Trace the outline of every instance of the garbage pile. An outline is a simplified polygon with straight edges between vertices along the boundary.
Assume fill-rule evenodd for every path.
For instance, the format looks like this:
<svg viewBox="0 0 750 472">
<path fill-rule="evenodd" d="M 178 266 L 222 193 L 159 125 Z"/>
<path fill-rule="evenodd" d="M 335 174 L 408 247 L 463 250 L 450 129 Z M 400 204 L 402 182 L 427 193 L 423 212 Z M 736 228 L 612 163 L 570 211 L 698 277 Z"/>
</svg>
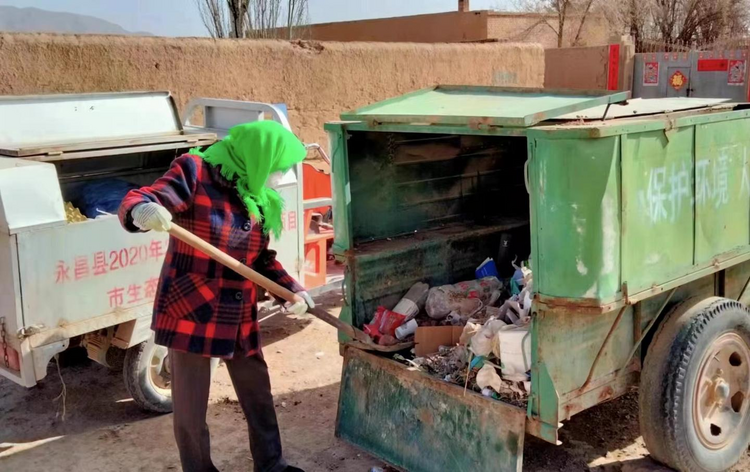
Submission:
<svg viewBox="0 0 750 472">
<path fill-rule="evenodd" d="M 82 222 L 88 220 L 88 218 L 80 212 L 80 210 L 74 206 L 71 202 L 66 202 L 64 206 L 66 215 L 66 219 L 68 223 Z"/>
<path fill-rule="evenodd" d="M 122 200 L 129 191 L 139 186 L 120 179 L 102 179 L 71 184 L 67 187 L 65 193 L 68 200 L 65 204 L 66 218 L 69 223 L 85 221 L 109 214 L 116 214 Z"/>
<path fill-rule="evenodd" d="M 476 271 L 478 279 L 431 288 L 423 283 L 416 283 L 393 309 L 378 308 L 371 323 L 364 327 L 365 331 L 384 346 L 412 340 L 417 344 L 408 356 L 396 354 L 395 359 L 410 366 L 489 397 L 525 407 L 530 388 L 531 335 L 529 331 L 533 284 L 532 272 L 525 264 L 514 265 L 514 276 L 501 280 L 492 259 L 487 259 Z"/>
</svg>

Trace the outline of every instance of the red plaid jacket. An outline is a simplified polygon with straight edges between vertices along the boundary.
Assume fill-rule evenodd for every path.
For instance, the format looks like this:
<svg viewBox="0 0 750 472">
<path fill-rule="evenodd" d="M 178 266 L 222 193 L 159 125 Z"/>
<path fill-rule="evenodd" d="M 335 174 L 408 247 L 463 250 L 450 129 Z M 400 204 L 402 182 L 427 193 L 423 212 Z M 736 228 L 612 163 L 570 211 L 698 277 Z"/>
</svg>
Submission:
<svg viewBox="0 0 750 472">
<path fill-rule="evenodd" d="M 256 285 L 184 243 L 171 237 L 157 290 L 152 324 L 156 343 L 179 351 L 200 354 L 207 357 L 233 358 L 237 346 L 245 357 L 260 352 L 260 330 L 257 318 L 257 292 Z M 140 230 L 132 222 L 131 211 L 136 205 L 147 202 L 158 202 L 171 212 L 176 223 L 279 284 L 294 292 L 304 290 L 283 268 L 275 258 L 276 253 L 268 248 L 269 236 L 263 233 L 261 225 L 252 221 L 233 184 L 222 176 L 216 168 L 207 164 L 198 156 L 184 155 L 174 160 L 166 174 L 150 186 L 128 192 L 119 209 L 119 217 L 124 228 L 132 233 Z"/>
</svg>

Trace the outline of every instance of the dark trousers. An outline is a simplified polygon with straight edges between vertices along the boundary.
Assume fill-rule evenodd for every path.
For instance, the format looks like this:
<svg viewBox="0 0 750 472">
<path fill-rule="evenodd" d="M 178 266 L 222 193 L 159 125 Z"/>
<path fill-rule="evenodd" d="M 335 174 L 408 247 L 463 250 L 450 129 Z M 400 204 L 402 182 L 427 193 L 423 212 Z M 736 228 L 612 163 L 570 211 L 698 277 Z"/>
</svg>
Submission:
<svg viewBox="0 0 750 472">
<path fill-rule="evenodd" d="M 210 358 L 169 350 L 172 384 L 172 392 L 174 411 L 174 431 L 182 466 L 184 472 L 212 472 L 217 470 L 210 457 L 210 438 L 206 418 L 211 376 Z M 250 447 L 254 463 L 254 472 L 279 472 L 284 470 L 287 465 L 283 458 L 280 435 L 272 397 L 267 365 L 261 355 L 246 357 L 238 356 L 226 362 L 232 382 L 248 424 Z"/>
</svg>

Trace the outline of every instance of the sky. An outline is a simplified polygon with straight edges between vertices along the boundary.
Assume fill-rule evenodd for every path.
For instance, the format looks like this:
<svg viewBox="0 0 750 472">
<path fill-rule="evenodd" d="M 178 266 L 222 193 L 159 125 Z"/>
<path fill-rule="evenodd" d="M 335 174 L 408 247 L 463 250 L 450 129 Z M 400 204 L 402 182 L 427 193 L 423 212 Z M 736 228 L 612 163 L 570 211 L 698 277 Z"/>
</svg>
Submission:
<svg viewBox="0 0 750 472">
<path fill-rule="evenodd" d="M 23 7 L 33 7 L 48 10 L 90 15 L 113 22 L 132 32 L 147 32 L 162 36 L 205 36 L 206 32 L 198 14 L 195 0 L 0 0 L 0 5 Z M 457 10 L 457 0 L 308 0 L 312 23 L 320 23 L 372 18 L 378 18 L 450 11 Z M 506 9 L 510 8 L 511 0 L 471 0 L 471 9 L 476 10 L 495 8 Z"/>
</svg>

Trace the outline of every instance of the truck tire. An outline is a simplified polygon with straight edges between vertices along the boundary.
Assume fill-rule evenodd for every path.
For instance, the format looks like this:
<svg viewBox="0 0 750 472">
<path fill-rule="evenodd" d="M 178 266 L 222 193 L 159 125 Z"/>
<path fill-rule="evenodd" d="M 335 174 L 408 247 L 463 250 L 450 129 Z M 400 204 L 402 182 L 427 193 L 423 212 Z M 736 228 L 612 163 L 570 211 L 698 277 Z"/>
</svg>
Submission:
<svg viewBox="0 0 750 472">
<path fill-rule="evenodd" d="M 168 352 L 166 348 L 155 344 L 152 336 L 149 340 L 132 347 L 128 349 L 125 356 L 123 372 L 126 387 L 136 403 L 145 410 L 157 413 L 170 413 L 173 408 L 170 381 Z"/>
<path fill-rule="evenodd" d="M 715 297 L 698 302 L 692 300 L 677 306 L 659 328 L 645 358 L 640 387 L 640 424 L 646 446 L 653 458 L 675 469 L 686 472 L 723 471 L 737 463 L 746 452 L 750 441 L 750 309 L 736 301 Z"/>
</svg>

